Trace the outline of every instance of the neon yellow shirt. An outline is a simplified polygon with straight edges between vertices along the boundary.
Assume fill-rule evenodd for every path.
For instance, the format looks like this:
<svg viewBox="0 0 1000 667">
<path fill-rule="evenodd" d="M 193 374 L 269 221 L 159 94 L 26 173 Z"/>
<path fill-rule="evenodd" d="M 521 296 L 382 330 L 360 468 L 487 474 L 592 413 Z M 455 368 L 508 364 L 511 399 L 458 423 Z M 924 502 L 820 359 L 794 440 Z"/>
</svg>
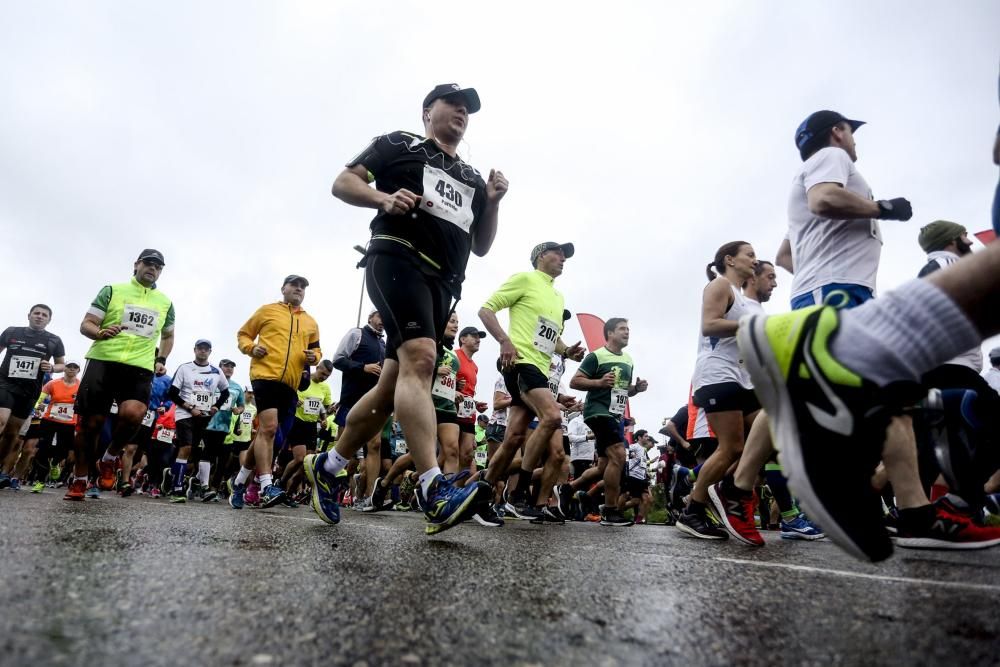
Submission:
<svg viewBox="0 0 1000 667">
<path fill-rule="evenodd" d="M 332 403 L 332 395 L 329 385 L 324 382 L 320 383 L 310 380 L 310 385 L 306 390 L 298 392 L 299 402 L 295 415 L 299 419 L 305 422 L 318 423 L 321 411 L 326 411 Z"/>
<path fill-rule="evenodd" d="M 564 298 L 554 287 L 554 278 L 538 270 L 514 274 L 485 302 L 484 307 L 496 313 L 504 309 L 510 309 L 509 336 L 519 356 L 517 363 L 527 363 L 536 366 L 544 375 L 548 375 L 551 357 L 557 340 L 563 329 Z"/>
</svg>

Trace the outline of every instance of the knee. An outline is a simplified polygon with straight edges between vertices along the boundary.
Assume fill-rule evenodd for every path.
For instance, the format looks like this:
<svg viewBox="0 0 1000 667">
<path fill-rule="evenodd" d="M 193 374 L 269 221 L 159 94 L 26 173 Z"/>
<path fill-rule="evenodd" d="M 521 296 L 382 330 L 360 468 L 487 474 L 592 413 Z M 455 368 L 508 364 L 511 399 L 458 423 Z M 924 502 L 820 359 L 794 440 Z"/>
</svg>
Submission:
<svg viewBox="0 0 1000 667">
<path fill-rule="evenodd" d="M 539 426 L 552 430 L 558 429 L 561 425 L 561 414 L 559 410 L 553 407 L 551 410 L 546 410 L 542 416 L 539 416 Z"/>
<path fill-rule="evenodd" d="M 407 341 L 399 350 L 404 353 L 400 355 L 400 374 L 418 377 L 429 381 L 436 369 L 437 354 L 433 342 L 428 339 L 416 339 L 418 340 Z"/>
<path fill-rule="evenodd" d="M 277 421 L 271 422 L 261 423 L 259 427 L 258 432 L 266 437 L 271 438 L 275 437 L 278 427 Z"/>
</svg>

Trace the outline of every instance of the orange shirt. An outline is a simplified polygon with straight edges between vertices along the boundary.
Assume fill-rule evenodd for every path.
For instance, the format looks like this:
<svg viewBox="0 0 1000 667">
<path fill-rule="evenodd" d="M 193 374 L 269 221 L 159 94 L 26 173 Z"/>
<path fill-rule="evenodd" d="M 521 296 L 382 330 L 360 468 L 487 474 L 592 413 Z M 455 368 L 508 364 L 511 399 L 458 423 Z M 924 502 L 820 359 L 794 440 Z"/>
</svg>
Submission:
<svg viewBox="0 0 1000 667">
<path fill-rule="evenodd" d="M 76 379 L 73 384 L 67 385 L 63 379 L 50 380 L 42 389 L 42 393 L 49 395 L 50 399 L 42 418 L 55 422 L 65 424 L 77 424 L 78 419 L 75 413 L 74 407 L 80 380 Z"/>
</svg>

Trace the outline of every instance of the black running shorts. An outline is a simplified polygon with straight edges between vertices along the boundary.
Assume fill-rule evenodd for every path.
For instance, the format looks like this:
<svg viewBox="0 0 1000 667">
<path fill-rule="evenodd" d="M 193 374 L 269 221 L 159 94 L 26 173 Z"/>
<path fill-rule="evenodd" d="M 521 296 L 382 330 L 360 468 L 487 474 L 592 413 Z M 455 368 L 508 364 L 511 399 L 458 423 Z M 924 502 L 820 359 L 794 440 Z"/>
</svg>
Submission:
<svg viewBox="0 0 1000 667">
<path fill-rule="evenodd" d="M 760 409 L 760 404 L 753 389 L 747 389 L 736 382 L 726 382 L 703 386 L 694 392 L 693 397 L 694 405 L 702 409 L 707 413 L 714 413 L 732 411 L 739 411 L 746 415 L 753 413 Z"/>
<path fill-rule="evenodd" d="M 153 371 L 122 363 L 98 360 L 88 360 L 78 390 L 76 402 L 76 413 L 82 416 L 109 415 L 113 401 L 121 405 L 126 401 L 132 400 L 141 402 L 144 406 L 149 404 Z"/>
<path fill-rule="evenodd" d="M 278 413 L 278 425 L 284 424 L 293 413 L 297 405 L 298 395 L 296 391 L 284 383 L 273 380 L 252 380 L 251 384 L 254 391 L 255 403 L 258 411 L 258 415 L 269 409 L 275 409 Z"/>
<path fill-rule="evenodd" d="M 585 419 L 585 423 L 595 435 L 595 446 L 598 457 L 606 457 L 606 453 L 608 448 L 617 444 L 624 444 L 625 440 L 624 435 L 624 429 L 621 421 L 610 416 L 598 415 Z"/>
<path fill-rule="evenodd" d="M 6 408 L 11 410 L 11 414 L 14 418 L 22 420 L 26 419 L 31 416 L 34 406 L 39 394 L 37 391 L 32 395 L 24 393 L 21 387 L 0 380 L 0 408 Z"/>
<path fill-rule="evenodd" d="M 207 426 L 212 418 L 207 416 L 185 418 L 176 420 L 176 443 L 178 447 L 189 446 L 200 446 Z"/>
<path fill-rule="evenodd" d="M 506 386 L 511 398 L 511 405 L 531 410 L 523 400 L 522 394 L 535 389 L 544 388 L 548 389 L 548 379 L 534 364 L 519 363 L 502 372 Z"/>
<path fill-rule="evenodd" d="M 298 446 L 304 446 L 310 450 L 315 450 L 318 436 L 317 422 L 307 422 L 296 417 L 285 441 L 286 444 L 291 447 Z"/>
<path fill-rule="evenodd" d="M 633 498 L 639 498 L 645 493 L 649 491 L 649 480 L 640 480 L 629 475 L 625 475 L 622 484 L 621 491 L 627 494 Z"/>
</svg>

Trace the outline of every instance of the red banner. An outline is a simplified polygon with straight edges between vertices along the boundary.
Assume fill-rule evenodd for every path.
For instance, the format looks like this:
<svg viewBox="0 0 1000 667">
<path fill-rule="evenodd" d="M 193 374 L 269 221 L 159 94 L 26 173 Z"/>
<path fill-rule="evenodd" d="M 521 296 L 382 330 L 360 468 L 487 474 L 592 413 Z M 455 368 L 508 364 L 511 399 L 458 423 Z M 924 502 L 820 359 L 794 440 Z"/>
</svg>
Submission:
<svg viewBox="0 0 1000 667">
<path fill-rule="evenodd" d="M 605 320 L 595 315 L 583 313 L 578 313 L 577 317 L 584 337 L 584 341 L 589 351 L 593 351 L 605 345 L 605 340 L 603 332 Z M 631 424 L 626 426 L 625 431 L 626 440 L 630 445 L 632 442 L 632 432 L 633 428 Z M 627 401 L 624 416 L 631 421 L 630 406 Z"/>
<path fill-rule="evenodd" d="M 975 232 L 974 235 L 979 241 L 985 245 L 988 244 L 996 239 L 996 233 L 991 229 L 979 232 Z"/>
</svg>

